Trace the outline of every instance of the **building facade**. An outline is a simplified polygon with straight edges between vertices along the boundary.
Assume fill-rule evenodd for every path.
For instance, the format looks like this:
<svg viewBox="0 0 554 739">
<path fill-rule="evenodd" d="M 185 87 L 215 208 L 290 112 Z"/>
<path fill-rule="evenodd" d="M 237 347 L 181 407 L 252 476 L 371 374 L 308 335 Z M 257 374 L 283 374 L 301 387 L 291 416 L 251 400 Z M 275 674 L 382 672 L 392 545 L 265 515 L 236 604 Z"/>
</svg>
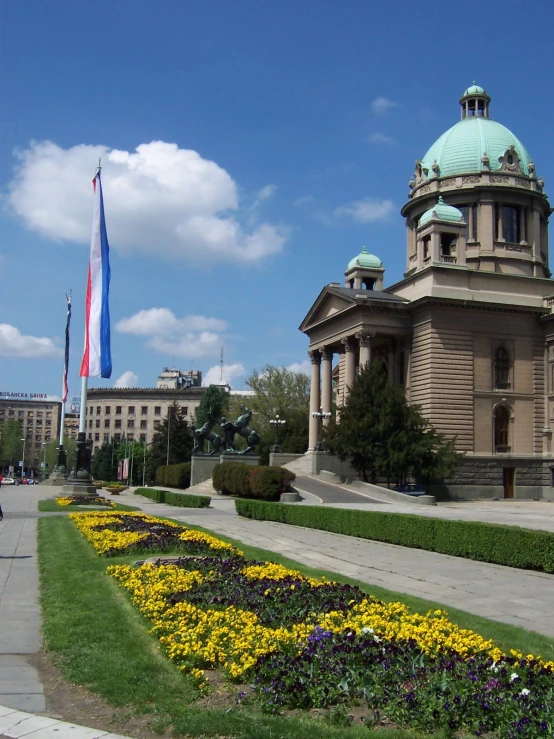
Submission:
<svg viewBox="0 0 554 739">
<path fill-rule="evenodd" d="M 42 399 L 30 399 L 6 397 L 0 397 L 0 427 L 8 420 L 15 420 L 19 422 L 21 429 L 21 438 L 26 443 L 21 442 L 21 457 L 13 462 L 15 468 L 21 460 L 25 462 L 25 469 L 31 468 L 38 468 L 43 458 L 44 446 L 52 440 L 58 440 L 59 434 L 61 411 L 61 402 Z"/>
<path fill-rule="evenodd" d="M 474 84 L 461 97 L 461 120 L 440 137 L 417 164 L 409 185 L 409 199 L 402 209 L 407 235 L 405 279 L 383 290 L 384 268 L 381 260 L 364 249 L 347 266 L 344 285 L 330 282 L 322 291 L 299 328 L 309 336 L 312 365 L 311 411 L 331 411 L 334 392 L 339 412 L 360 367 L 373 360 L 384 363 L 390 380 L 404 387 L 409 401 L 418 405 L 436 429 L 455 439 L 458 450 L 466 454 L 457 478 L 448 484 L 449 493 L 463 497 L 554 497 L 554 451 L 551 444 L 554 419 L 554 285 L 549 268 L 548 223 L 551 207 L 528 151 L 514 134 L 490 118 L 490 97 L 484 89 Z M 317 443 L 318 420 L 311 417 L 310 449 Z"/>
<path fill-rule="evenodd" d="M 176 401 L 190 425 L 194 424 L 196 412 L 202 396 L 207 388 L 201 386 L 202 376 L 200 371 L 181 372 L 181 370 L 165 368 L 158 378 L 156 388 L 89 388 L 87 396 L 86 432 L 88 440 L 93 443 L 93 453 L 105 442 L 113 438 L 117 440 L 123 439 L 141 441 L 148 443 L 152 442 L 154 434 L 166 416 L 171 405 Z"/>
</svg>

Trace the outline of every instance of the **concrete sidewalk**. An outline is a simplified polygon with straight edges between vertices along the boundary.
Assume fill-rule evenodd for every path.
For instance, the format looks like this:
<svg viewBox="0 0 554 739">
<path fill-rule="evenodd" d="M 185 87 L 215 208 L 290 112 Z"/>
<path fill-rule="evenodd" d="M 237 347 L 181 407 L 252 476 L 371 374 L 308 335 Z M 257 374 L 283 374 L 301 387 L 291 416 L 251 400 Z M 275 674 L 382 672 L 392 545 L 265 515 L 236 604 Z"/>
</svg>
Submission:
<svg viewBox="0 0 554 739">
<path fill-rule="evenodd" d="M 554 575 L 511 568 L 336 534 L 271 522 L 257 521 L 240 518 L 236 514 L 233 500 L 214 495 L 211 509 L 185 509 L 155 503 L 126 491 L 119 498 L 120 503 L 133 504 L 149 514 L 168 517 L 201 526 L 251 545 L 281 554 L 308 566 L 337 573 L 396 592 L 416 596 L 491 619 L 519 626 L 554 638 Z M 385 510 L 394 512 L 398 507 L 390 505 Z"/>
</svg>

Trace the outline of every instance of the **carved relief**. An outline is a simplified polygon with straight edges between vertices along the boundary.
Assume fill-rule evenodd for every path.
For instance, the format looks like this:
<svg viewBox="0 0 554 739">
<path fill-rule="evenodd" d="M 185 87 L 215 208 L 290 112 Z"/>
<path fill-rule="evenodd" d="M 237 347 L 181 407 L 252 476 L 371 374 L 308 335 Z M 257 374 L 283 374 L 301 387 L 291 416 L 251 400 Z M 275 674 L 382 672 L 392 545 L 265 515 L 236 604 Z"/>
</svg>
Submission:
<svg viewBox="0 0 554 739">
<path fill-rule="evenodd" d="M 522 173 L 519 155 L 512 144 L 505 152 L 503 155 L 499 156 L 498 160 L 501 166 L 500 167 L 501 171 L 506 171 L 514 173 Z"/>
<path fill-rule="evenodd" d="M 418 195 L 420 195 L 428 193 L 430 190 L 430 185 L 423 185 L 418 191 Z"/>
<path fill-rule="evenodd" d="M 492 175 L 491 177 L 491 181 L 492 183 L 503 184 L 509 184 L 509 179 L 507 176 L 501 175 Z"/>
<path fill-rule="evenodd" d="M 462 178 L 462 183 L 463 185 L 468 184 L 475 184 L 479 183 L 481 178 L 478 176 L 473 175 L 471 176 L 466 176 Z"/>
<path fill-rule="evenodd" d="M 521 246 L 513 244 L 508 243 L 505 245 L 507 250 L 511 251 L 522 252 L 523 250 Z"/>
<path fill-rule="evenodd" d="M 441 181 L 441 188 L 448 187 L 452 187 L 456 186 L 456 178 L 449 178 Z"/>
<path fill-rule="evenodd" d="M 321 360 L 320 350 L 309 350 L 308 354 L 311 360 L 311 363 L 314 364 L 319 365 Z"/>
</svg>

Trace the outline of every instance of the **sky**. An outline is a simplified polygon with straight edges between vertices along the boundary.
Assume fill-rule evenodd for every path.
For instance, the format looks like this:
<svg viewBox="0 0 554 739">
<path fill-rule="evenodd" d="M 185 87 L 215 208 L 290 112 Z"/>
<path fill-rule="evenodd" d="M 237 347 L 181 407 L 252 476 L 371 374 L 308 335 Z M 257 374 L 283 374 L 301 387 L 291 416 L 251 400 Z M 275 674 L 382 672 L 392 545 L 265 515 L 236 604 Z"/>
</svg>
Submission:
<svg viewBox="0 0 554 739">
<path fill-rule="evenodd" d="M 153 387 L 164 366 L 202 370 L 205 383 L 220 381 L 220 355 L 223 347 L 224 380 L 240 390 L 249 374 L 269 364 L 308 372 L 308 339 L 297 329 L 325 284 L 343 281 L 346 264 L 365 247 L 384 261 L 386 286 L 402 279 L 406 257 L 405 225 L 400 214 L 415 163 L 443 132 L 459 120 L 459 96 L 475 80 L 492 95 L 491 116 L 511 129 L 529 150 L 548 191 L 554 168 L 551 134 L 554 111 L 550 2 L 523 3 L 510 0 L 411 3 L 397 0 L 209 0 L 97 0 L 93 4 L 68 0 L 0 0 L 0 391 L 61 395 L 66 293 L 72 290 L 73 310 L 69 375 L 70 396 L 79 394 L 84 325 L 84 301 L 91 233 L 92 179 L 100 156 L 112 277 L 110 299 L 113 371 L 111 379 L 90 379 L 91 387 Z"/>
</svg>

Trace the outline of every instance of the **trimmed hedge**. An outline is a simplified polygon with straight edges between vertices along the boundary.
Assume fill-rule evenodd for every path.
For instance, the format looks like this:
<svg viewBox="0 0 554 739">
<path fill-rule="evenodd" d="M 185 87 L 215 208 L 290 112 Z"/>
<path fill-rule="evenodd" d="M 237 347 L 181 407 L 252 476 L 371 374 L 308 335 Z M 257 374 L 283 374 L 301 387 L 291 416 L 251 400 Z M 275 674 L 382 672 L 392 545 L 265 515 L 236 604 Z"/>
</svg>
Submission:
<svg viewBox="0 0 554 739">
<path fill-rule="evenodd" d="M 169 491 L 161 490 L 154 488 L 138 488 L 135 490 L 135 494 L 141 495 L 159 503 L 166 503 L 166 495 L 170 495 Z"/>
<path fill-rule="evenodd" d="M 191 471 L 191 462 L 177 464 L 163 465 L 157 469 L 155 478 L 156 484 L 163 485 L 183 489 L 190 487 Z"/>
<path fill-rule="evenodd" d="M 213 487 L 222 494 L 235 495 L 245 498 L 258 498 L 263 500 L 274 501 L 279 500 L 281 493 L 286 491 L 295 478 L 295 474 L 283 468 L 266 466 L 252 466 L 239 462 L 227 462 L 217 464 L 214 468 L 212 474 Z"/>
<path fill-rule="evenodd" d="M 195 508 L 206 508 L 210 506 L 211 498 L 207 496 L 190 495 L 161 490 L 154 488 L 136 488 L 135 493 L 151 499 L 158 502 L 180 507 Z"/>
<path fill-rule="evenodd" d="M 235 500 L 238 515 L 257 520 L 268 520 L 414 548 L 517 568 L 543 571 L 549 573 L 554 573 L 554 534 L 546 531 L 526 529 L 519 527 L 471 521 L 449 520 L 408 514 L 326 508 L 317 506 L 298 506 L 249 500 Z"/>
</svg>

